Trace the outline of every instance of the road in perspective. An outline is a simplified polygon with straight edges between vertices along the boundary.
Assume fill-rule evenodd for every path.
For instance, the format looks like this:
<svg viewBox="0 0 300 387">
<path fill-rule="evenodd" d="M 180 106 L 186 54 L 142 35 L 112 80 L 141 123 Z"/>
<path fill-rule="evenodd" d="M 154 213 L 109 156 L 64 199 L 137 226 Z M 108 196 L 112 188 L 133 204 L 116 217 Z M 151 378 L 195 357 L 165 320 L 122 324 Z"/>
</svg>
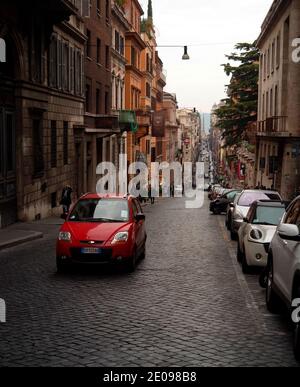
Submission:
<svg viewBox="0 0 300 387">
<path fill-rule="evenodd" d="M 148 233 L 147 258 L 138 265 L 136 272 L 130 275 L 122 270 L 95 268 L 82 271 L 75 270 L 63 275 L 56 273 L 54 248 L 58 230 L 58 225 L 39 224 L 39 228 L 46 233 L 43 239 L 1 252 L 2 271 L 5 275 L 1 282 L 1 294 L 8 304 L 8 324 L 1 327 L 1 340 L 0 357 L 2 366 L 171 366 L 297 366 L 292 351 L 292 333 L 286 318 L 268 314 L 264 302 L 264 291 L 259 289 L 256 275 L 244 276 L 236 260 L 234 242 L 230 242 L 228 234 L 225 230 L 223 216 L 212 216 L 208 210 L 208 203 L 200 210 L 186 210 L 184 199 L 160 199 L 154 206 L 145 206 Z"/>
</svg>

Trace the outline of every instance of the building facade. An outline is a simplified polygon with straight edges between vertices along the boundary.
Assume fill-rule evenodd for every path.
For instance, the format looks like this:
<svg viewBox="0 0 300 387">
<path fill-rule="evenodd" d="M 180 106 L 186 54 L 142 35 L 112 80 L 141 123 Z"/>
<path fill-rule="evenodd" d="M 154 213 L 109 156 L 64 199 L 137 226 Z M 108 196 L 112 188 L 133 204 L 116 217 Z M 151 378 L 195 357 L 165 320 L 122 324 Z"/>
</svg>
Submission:
<svg viewBox="0 0 300 387">
<path fill-rule="evenodd" d="M 182 151 L 182 143 L 181 139 L 179 135 L 179 124 L 177 120 L 177 98 L 175 94 L 164 92 L 163 95 L 163 108 L 165 112 L 165 135 L 164 139 L 165 143 L 163 160 L 171 163 L 175 161 L 181 161 Z"/>
<path fill-rule="evenodd" d="M 111 4 L 111 0 L 90 0 L 90 8 L 89 17 L 85 17 L 85 32 L 87 39 L 85 54 L 85 107 L 84 134 L 81 139 L 79 152 L 80 158 L 82 154 L 84 175 L 83 180 L 82 192 L 90 191 L 95 192 L 98 178 L 103 177 L 96 174 L 97 165 L 103 162 L 113 162 L 117 167 L 121 141 L 121 135 L 119 125 L 118 118 L 112 111 L 112 94 L 115 102 L 116 82 L 112 84 L 111 80 L 112 62 L 112 9 L 116 9 L 115 4 Z M 121 103 L 122 95 L 118 95 L 118 104 Z M 118 85 L 121 89 L 122 85 Z"/>
<path fill-rule="evenodd" d="M 300 65 L 293 60 L 293 40 L 300 36 L 300 0 L 275 0 L 263 24 L 257 43 L 261 53 L 260 60 L 259 95 L 256 171 L 256 183 L 268 187 L 273 187 L 280 191 L 285 199 L 289 200 L 294 197 L 299 190 L 300 184 Z"/>
<path fill-rule="evenodd" d="M 190 109 L 185 108 L 177 110 L 177 118 L 180 124 L 182 133 L 183 149 L 182 154 L 183 162 L 194 162 L 198 161 L 199 150 L 199 146 L 201 138 L 201 117 L 198 111 Z"/>
<path fill-rule="evenodd" d="M 66 183 L 76 188 L 78 171 L 74 169 L 76 147 L 74 139 L 75 130 L 83 125 L 84 92 L 83 83 L 83 61 L 85 38 L 82 20 L 84 9 L 83 1 L 54 0 L 40 2 L 26 1 L 21 3 L 11 0 L 3 0 L 0 5 L 0 38 L 5 41 L 6 51 L 5 62 L 0 63 L 0 227 L 6 226 L 18 220 L 25 221 L 38 219 L 58 213 L 61 192 Z"/>
</svg>

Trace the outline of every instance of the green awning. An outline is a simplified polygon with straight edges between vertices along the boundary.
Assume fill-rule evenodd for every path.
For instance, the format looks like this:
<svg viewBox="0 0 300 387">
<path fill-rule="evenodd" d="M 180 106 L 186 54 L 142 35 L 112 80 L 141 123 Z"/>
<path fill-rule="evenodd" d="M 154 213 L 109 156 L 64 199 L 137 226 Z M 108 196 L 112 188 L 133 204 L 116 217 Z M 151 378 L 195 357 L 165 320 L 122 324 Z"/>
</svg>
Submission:
<svg viewBox="0 0 300 387">
<path fill-rule="evenodd" d="M 119 113 L 119 121 L 121 130 L 126 131 L 137 132 L 138 128 L 137 117 L 136 119 L 136 114 L 134 111 L 130 110 L 120 110 Z"/>
</svg>

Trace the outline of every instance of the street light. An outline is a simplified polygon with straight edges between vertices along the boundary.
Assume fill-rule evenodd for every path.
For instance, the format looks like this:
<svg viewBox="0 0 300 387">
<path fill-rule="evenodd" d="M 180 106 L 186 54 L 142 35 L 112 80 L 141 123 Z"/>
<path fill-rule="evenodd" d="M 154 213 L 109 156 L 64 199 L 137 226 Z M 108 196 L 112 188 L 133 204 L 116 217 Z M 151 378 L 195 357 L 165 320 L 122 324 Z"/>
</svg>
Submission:
<svg viewBox="0 0 300 387">
<path fill-rule="evenodd" d="M 190 60 L 190 56 L 188 54 L 188 46 L 171 45 L 159 45 L 156 47 L 161 48 L 159 47 L 166 48 L 176 48 L 181 47 L 179 48 L 184 48 L 184 53 L 182 57 L 182 60 Z"/>
<path fill-rule="evenodd" d="M 188 47 L 186 46 L 184 46 L 184 54 L 182 58 L 182 60 L 190 60 L 190 58 L 188 54 Z"/>
</svg>

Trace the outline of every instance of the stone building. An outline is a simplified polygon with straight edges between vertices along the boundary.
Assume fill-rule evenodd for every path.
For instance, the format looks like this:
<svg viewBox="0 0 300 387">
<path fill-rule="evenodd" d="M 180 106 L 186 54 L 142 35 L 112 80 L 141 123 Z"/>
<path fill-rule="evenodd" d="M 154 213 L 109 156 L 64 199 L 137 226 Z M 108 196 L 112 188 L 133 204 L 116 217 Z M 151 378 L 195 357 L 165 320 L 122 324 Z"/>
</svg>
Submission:
<svg viewBox="0 0 300 387">
<path fill-rule="evenodd" d="M 291 199 L 299 192 L 300 182 L 300 65 L 293 60 L 293 41 L 300 36 L 300 0 L 275 0 L 270 9 L 262 26 L 261 33 L 257 41 L 257 45 L 261 51 L 260 62 L 259 96 L 256 170 L 256 183 L 261 184 L 269 188 L 273 186 L 280 191 L 285 199 Z"/>
<path fill-rule="evenodd" d="M 166 117 L 165 126 L 165 139 L 164 137 L 165 145 L 165 150 L 163 160 L 171 163 L 175 161 L 181 161 L 181 154 L 182 150 L 181 145 L 181 139 L 179 135 L 179 124 L 177 120 L 177 99 L 176 94 L 164 92 L 163 95 L 163 107 L 165 111 L 165 119 Z"/>
<path fill-rule="evenodd" d="M 195 108 L 194 110 L 190 109 L 184 108 L 177 111 L 177 118 L 180 124 L 182 132 L 183 148 L 183 162 L 193 162 L 197 161 L 201 132 L 201 120 L 199 112 L 198 113 Z"/>
<path fill-rule="evenodd" d="M 76 189 L 78 182 L 79 169 L 74 168 L 76 147 L 74 134 L 83 124 L 84 93 L 83 86 L 83 57 L 85 38 L 82 17 L 85 10 L 84 1 L 46 0 L 37 2 L 32 0 L 20 2 L 13 0 L 2 0 L 0 4 L 0 38 L 4 40 L 6 49 L 5 62 L 0 62 L 0 228 L 19 220 L 24 221 L 38 219 L 57 213 L 62 189 L 67 183 Z"/>
</svg>

